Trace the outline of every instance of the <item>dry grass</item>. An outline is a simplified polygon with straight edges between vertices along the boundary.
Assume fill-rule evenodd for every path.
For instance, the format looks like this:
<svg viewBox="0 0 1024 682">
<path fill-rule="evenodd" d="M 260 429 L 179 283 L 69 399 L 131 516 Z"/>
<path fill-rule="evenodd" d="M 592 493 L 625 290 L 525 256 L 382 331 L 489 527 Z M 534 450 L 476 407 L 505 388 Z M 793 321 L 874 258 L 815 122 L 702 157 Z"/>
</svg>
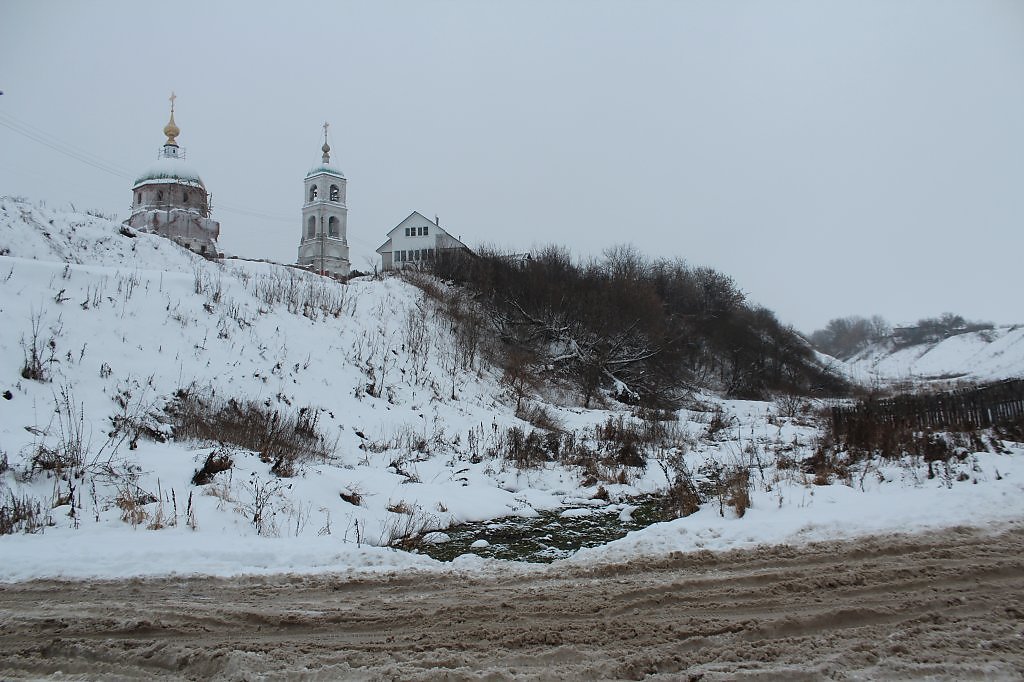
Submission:
<svg viewBox="0 0 1024 682">
<path fill-rule="evenodd" d="M 272 470 L 278 477 L 289 477 L 295 474 L 302 463 L 310 461 L 325 461 L 333 455 L 334 447 L 318 429 L 319 410 L 304 407 L 296 413 L 271 408 L 268 404 L 249 400 L 223 399 L 215 396 L 212 389 L 198 390 L 190 388 L 178 391 L 169 411 L 173 421 L 175 436 L 180 439 L 196 439 L 230 444 L 259 453 L 264 461 L 273 463 Z"/>
</svg>

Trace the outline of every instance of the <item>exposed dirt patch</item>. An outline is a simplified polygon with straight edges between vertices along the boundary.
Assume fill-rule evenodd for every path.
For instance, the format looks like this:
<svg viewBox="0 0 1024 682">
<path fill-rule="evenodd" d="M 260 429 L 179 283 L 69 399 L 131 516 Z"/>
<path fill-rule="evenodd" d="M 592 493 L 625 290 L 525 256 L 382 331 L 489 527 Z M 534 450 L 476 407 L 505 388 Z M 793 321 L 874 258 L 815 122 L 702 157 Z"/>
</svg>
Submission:
<svg viewBox="0 0 1024 682">
<path fill-rule="evenodd" d="M 1024 526 L 1018 524 L 995 535 L 961 528 L 923 536 L 866 538 L 856 541 L 726 552 L 683 554 L 662 560 L 580 569 L 557 565 L 528 572 L 508 571 L 485 577 L 405 574 L 366 579 L 331 576 L 218 579 L 169 579 L 98 583 L 43 581 L 0 586 L 0 679 L 61 675 L 66 679 L 124 678 L 317 679 L 794 679 L 847 678 L 1018 679 L 1024 676 Z"/>
</svg>

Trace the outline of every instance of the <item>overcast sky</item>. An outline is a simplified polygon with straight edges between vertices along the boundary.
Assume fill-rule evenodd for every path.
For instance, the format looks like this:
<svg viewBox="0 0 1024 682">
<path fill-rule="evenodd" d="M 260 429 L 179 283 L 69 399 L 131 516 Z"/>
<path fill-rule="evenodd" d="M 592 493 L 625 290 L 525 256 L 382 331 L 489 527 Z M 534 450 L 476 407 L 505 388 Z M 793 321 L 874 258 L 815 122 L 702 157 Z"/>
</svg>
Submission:
<svg viewBox="0 0 1024 682">
<path fill-rule="evenodd" d="M 952 310 L 973 319 L 1023 323 L 1024 197 L 1024 1 L 912 0 L 697 2 L 67 2 L 2 0 L 0 18 L 0 192 L 128 217 L 132 178 L 156 157 L 174 89 L 180 142 L 211 193 L 226 252 L 293 262 L 298 245 L 304 174 L 319 160 L 323 120 L 331 121 L 332 159 L 347 175 L 352 266 L 366 270 L 387 231 L 416 209 L 471 245 L 486 244 L 522 251 L 554 242 L 585 258 L 627 241 L 651 256 L 679 257 L 724 271 L 755 301 L 776 311 L 781 320 L 809 332 L 837 316 L 881 314 L 895 324 Z M 44 140 L 44 144 L 7 128 L 11 121 Z M 102 164 L 108 173 L 53 148 Z"/>
</svg>

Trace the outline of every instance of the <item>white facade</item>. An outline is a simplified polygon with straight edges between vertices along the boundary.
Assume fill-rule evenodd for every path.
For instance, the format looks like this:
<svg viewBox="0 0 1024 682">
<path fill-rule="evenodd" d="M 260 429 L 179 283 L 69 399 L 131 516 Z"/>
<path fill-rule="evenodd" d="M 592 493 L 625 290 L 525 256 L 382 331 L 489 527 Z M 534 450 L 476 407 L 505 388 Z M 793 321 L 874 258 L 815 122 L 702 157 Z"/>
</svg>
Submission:
<svg viewBox="0 0 1024 682">
<path fill-rule="evenodd" d="M 325 134 L 322 162 L 307 173 L 304 184 L 304 197 L 300 243 L 298 249 L 298 265 L 335 277 L 347 278 L 350 271 L 349 248 L 347 240 L 347 230 L 346 179 L 340 170 L 330 165 L 329 148 Z"/>
<path fill-rule="evenodd" d="M 449 234 L 434 221 L 430 220 L 418 212 L 415 211 L 389 232 L 387 241 L 375 251 L 382 256 L 382 271 L 426 265 L 446 252 L 469 251 L 468 247 L 459 240 Z"/>
</svg>

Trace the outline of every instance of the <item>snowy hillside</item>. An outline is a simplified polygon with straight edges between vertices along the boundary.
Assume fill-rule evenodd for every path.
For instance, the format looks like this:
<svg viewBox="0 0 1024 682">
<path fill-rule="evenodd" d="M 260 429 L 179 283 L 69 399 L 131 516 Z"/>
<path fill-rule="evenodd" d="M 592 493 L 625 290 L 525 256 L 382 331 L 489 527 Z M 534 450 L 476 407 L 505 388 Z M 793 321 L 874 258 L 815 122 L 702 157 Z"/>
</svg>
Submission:
<svg viewBox="0 0 1024 682">
<path fill-rule="evenodd" d="M 7 522 L 36 532 L 0 536 L 0 581 L 45 575 L 86 576 L 339 570 L 350 567 L 441 566 L 425 556 L 383 548 L 406 536 L 499 517 L 528 517 L 563 508 L 566 518 L 597 514 L 625 520 L 636 510 L 635 496 L 665 489 L 673 471 L 691 472 L 697 481 L 724 480 L 725 473 L 745 471 L 750 490 L 749 509 L 723 493 L 688 517 L 635 532 L 606 548 L 583 551 L 575 561 L 699 548 L 720 548 L 899 528 L 1020 518 L 1024 509 L 1024 471 L 1016 445 L 1003 453 L 972 453 L 935 480 L 918 464 L 864 467 L 862 472 L 816 481 L 792 463 L 813 450 L 816 425 L 777 404 L 703 398 L 665 422 L 620 408 L 585 410 L 551 390 L 537 388 L 525 396 L 526 408 L 559 433 L 551 434 L 516 417 L 517 393 L 449 321 L 441 301 L 400 278 L 354 280 L 347 286 L 288 267 L 234 260 L 209 262 L 158 237 L 131 232 L 102 217 L 52 210 L 5 198 L 0 200 L 0 499 Z M 178 419 L 192 409 L 238 413 L 260 409 L 315 445 L 297 458 L 184 436 Z M 199 481 L 193 477 L 207 462 L 230 464 Z M 623 434 L 656 433 L 631 451 Z M 454 565 L 465 568 L 479 561 L 464 557 Z"/>
<path fill-rule="evenodd" d="M 938 341 L 907 346 L 896 346 L 890 338 L 873 344 L 838 366 L 846 371 L 851 378 L 862 383 L 897 381 L 934 381 L 951 380 L 984 381 L 1024 376 L 1024 326 L 1016 325 L 958 334 Z"/>
</svg>

